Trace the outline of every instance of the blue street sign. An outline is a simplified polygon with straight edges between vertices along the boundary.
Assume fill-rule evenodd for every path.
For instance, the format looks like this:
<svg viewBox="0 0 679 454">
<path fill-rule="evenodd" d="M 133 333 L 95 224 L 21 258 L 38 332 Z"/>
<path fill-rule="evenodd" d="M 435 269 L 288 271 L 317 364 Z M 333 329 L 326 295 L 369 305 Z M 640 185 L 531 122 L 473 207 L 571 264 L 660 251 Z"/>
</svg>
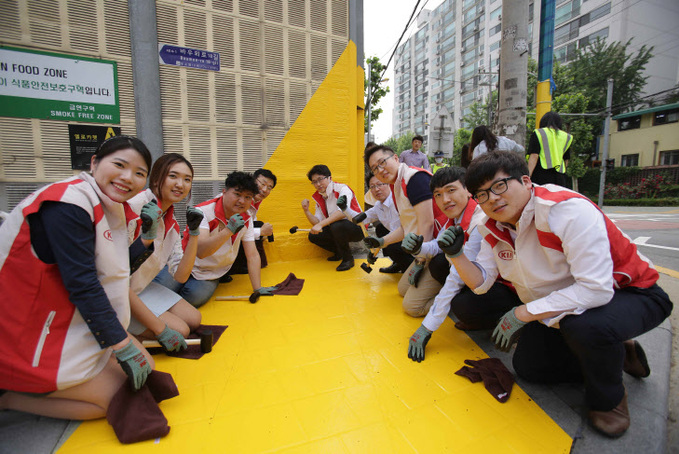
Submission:
<svg viewBox="0 0 679 454">
<path fill-rule="evenodd" d="M 220 53 L 203 50 L 177 46 L 159 43 L 159 59 L 161 64 L 209 70 L 216 71 L 220 71 Z"/>
</svg>

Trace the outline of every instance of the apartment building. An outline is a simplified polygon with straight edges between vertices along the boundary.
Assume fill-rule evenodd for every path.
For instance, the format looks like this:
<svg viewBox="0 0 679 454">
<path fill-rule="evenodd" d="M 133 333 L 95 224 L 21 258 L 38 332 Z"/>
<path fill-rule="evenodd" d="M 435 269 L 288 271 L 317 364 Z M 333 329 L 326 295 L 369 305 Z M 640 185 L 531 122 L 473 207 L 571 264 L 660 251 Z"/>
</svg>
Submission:
<svg viewBox="0 0 679 454">
<path fill-rule="evenodd" d="M 394 69 L 395 73 L 394 108 L 392 119 L 392 134 L 396 136 L 412 131 L 427 137 L 436 114 L 444 105 L 451 113 L 455 129 L 461 127 L 461 119 L 469 113 L 471 104 L 487 100 L 491 87 L 496 87 L 498 78 L 501 38 L 502 0 L 446 0 L 433 10 L 425 10 L 418 16 L 417 31 L 397 49 Z M 659 0 L 652 3 L 645 0 L 556 0 L 554 47 L 554 60 L 566 64 L 574 58 L 576 51 L 600 37 L 609 41 L 624 41 L 634 37 L 632 48 L 637 50 L 641 45 L 655 46 L 653 59 L 645 72 L 649 76 L 646 93 L 653 93 L 673 87 L 678 81 L 679 57 L 679 36 L 674 33 L 675 24 L 679 22 L 679 4 L 670 0 Z M 539 42 L 540 2 L 529 2 L 529 55 L 537 60 Z"/>
</svg>

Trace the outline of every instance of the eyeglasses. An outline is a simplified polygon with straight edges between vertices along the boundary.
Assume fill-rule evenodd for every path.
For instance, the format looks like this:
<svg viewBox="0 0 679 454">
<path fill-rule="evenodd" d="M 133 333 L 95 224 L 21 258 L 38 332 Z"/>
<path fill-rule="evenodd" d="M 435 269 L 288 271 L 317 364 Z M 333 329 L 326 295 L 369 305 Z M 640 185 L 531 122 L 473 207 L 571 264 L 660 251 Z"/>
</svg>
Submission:
<svg viewBox="0 0 679 454">
<path fill-rule="evenodd" d="M 272 185 L 270 185 L 260 180 L 256 180 L 256 182 L 264 189 L 268 189 L 266 190 L 270 191 L 275 187 Z"/>
<path fill-rule="evenodd" d="M 311 181 L 312 185 L 316 186 L 318 185 L 323 181 L 329 177 L 325 176 L 322 176 L 324 177 L 321 177 Z"/>
<path fill-rule="evenodd" d="M 375 166 L 370 169 L 372 174 L 376 174 L 379 170 L 384 169 L 386 161 L 393 157 L 394 156 L 393 154 L 378 162 Z"/>
<path fill-rule="evenodd" d="M 370 186 L 369 187 L 370 190 L 375 190 L 383 186 L 385 186 L 388 184 L 386 183 L 377 183 Z"/>
<path fill-rule="evenodd" d="M 475 193 L 473 197 L 480 205 L 488 201 L 491 192 L 496 195 L 500 195 L 504 193 L 508 190 L 508 181 L 519 178 L 513 177 L 508 177 L 499 180 L 493 183 L 489 189 L 480 190 Z"/>
</svg>

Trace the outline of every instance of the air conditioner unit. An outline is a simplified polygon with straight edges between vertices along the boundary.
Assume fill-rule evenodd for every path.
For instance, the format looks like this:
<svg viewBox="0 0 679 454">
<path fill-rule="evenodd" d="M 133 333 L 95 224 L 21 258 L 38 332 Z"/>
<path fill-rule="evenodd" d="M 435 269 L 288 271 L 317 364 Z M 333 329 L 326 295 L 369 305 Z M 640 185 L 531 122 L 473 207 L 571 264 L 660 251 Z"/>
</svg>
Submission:
<svg viewBox="0 0 679 454">
<path fill-rule="evenodd" d="M 479 50 L 479 51 L 478 55 L 481 56 L 483 55 L 483 50 Z"/>
<path fill-rule="evenodd" d="M 478 32 L 479 31 L 479 27 L 477 25 L 473 30 L 474 32 Z"/>
<path fill-rule="evenodd" d="M 461 49 L 461 53 L 465 53 L 467 50 L 467 48 L 463 46 Z"/>
<path fill-rule="evenodd" d="M 480 14 L 483 14 L 484 12 L 484 7 L 483 6 L 479 9 L 478 13 Z"/>
</svg>

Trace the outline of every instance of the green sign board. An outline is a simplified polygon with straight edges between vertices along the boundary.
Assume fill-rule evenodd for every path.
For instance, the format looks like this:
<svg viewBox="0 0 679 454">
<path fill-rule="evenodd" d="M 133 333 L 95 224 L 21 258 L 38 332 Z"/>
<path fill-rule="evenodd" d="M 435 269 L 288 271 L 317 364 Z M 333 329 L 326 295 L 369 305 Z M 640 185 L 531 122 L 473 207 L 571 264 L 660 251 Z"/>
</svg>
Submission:
<svg viewBox="0 0 679 454">
<path fill-rule="evenodd" d="M 120 124 L 120 114 L 117 84 L 117 62 L 0 46 L 0 116 L 10 117 L 35 118 L 76 122 Z"/>
</svg>

